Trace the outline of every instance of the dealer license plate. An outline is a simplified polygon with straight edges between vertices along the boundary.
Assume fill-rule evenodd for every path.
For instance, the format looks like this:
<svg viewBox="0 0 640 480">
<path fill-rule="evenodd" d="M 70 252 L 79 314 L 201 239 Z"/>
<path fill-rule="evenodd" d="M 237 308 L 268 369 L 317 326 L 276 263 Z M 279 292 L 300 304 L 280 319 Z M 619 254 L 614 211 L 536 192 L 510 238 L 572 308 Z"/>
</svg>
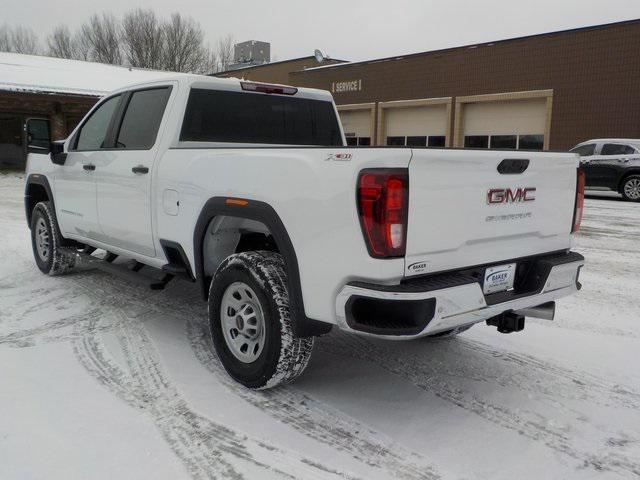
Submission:
<svg viewBox="0 0 640 480">
<path fill-rule="evenodd" d="M 484 275 L 483 290 L 484 294 L 488 294 L 505 291 L 513 288 L 515 277 L 516 263 L 511 263 L 487 268 Z"/>
</svg>

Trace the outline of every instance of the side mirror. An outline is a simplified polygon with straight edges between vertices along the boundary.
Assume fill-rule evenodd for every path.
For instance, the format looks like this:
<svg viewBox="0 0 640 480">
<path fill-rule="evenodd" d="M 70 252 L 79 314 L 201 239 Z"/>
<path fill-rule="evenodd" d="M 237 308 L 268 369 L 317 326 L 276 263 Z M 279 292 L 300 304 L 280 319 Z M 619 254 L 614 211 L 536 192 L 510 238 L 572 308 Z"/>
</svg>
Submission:
<svg viewBox="0 0 640 480">
<path fill-rule="evenodd" d="M 52 163 L 59 165 L 64 165 L 67 155 L 64 151 L 64 140 L 60 141 L 51 142 L 49 150 Z"/>
<path fill-rule="evenodd" d="M 49 120 L 37 118 L 31 118 L 26 121 L 25 127 L 27 140 L 27 149 L 29 153 L 33 153 L 46 154 L 50 152 L 50 135 Z"/>
</svg>

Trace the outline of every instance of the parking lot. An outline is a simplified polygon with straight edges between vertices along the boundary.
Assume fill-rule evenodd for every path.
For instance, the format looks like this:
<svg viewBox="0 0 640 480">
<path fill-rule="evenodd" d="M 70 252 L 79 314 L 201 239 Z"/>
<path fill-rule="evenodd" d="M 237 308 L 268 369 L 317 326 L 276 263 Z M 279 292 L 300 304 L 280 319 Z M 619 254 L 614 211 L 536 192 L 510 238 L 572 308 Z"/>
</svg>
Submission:
<svg viewBox="0 0 640 480">
<path fill-rule="evenodd" d="M 404 342 L 373 341 L 335 331 L 317 341 L 308 372 L 294 385 L 266 392 L 251 392 L 229 380 L 211 350 L 207 329 L 206 308 L 193 285 L 178 281 L 157 293 L 101 272 L 86 269 L 60 278 L 46 277 L 34 265 L 23 205 L 23 178 L 15 173 L 0 176 L 0 478 L 168 478 L 208 478 L 485 479 L 609 479 L 640 478 L 640 205 L 622 201 L 614 194 L 593 193 L 587 197 L 583 226 L 575 248 L 588 260 L 581 277 L 583 288 L 579 295 L 560 301 L 555 322 L 528 320 L 524 332 L 504 336 L 480 324 L 454 339 Z"/>
</svg>

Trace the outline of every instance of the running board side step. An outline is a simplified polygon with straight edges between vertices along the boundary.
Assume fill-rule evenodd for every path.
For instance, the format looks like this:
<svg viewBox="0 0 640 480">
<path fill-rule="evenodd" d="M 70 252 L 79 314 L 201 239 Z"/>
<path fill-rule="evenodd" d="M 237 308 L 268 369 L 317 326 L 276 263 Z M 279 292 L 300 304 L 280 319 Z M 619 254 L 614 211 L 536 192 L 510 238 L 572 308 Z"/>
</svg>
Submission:
<svg viewBox="0 0 640 480">
<path fill-rule="evenodd" d="M 169 282 L 176 277 L 173 274 L 148 266 L 136 261 L 124 263 L 114 263 L 118 255 L 109 252 L 102 258 L 82 252 L 73 251 L 78 255 L 85 266 L 90 268 L 94 268 L 121 278 L 126 281 L 149 288 L 152 290 L 163 290 Z M 156 276 L 149 275 L 150 272 L 156 273 Z"/>
</svg>

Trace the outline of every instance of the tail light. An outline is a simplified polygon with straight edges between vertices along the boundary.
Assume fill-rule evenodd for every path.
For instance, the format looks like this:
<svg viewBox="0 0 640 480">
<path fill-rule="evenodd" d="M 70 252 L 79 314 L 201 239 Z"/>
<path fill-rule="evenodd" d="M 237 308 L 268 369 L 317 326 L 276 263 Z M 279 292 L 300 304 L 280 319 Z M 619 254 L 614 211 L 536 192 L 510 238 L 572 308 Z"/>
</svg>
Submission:
<svg viewBox="0 0 640 480">
<path fill-rule="evenodd" d="M 247 82 L 241 82 L 241 86 L 242 90 L 249 91 L 271 94 L 294 95 L 296 94 L 298 90 L 296 87 L 292 87 L 283 85 L 267 84 L 263 83 Z"/>
<path fill-rule="evenodd" d="M 359 215 L 362 229 L 369 253 L 374 258 L 401 257 L 405 255 L 407 230 L 408 206 L 408 173 L 406 169 L 368 169 L 361 172 L 359 177 L 357 194 Z"/>
<path fill-rule="evenodd" d="M 577 171 L 577 178 L 576 195 L 574 212 L 572 229 L 572 233 L 577 232 L 580 228 L 582 220 L 584 208 L 585 184 L 585 171 L 580 168 Z"/>
</svg>

